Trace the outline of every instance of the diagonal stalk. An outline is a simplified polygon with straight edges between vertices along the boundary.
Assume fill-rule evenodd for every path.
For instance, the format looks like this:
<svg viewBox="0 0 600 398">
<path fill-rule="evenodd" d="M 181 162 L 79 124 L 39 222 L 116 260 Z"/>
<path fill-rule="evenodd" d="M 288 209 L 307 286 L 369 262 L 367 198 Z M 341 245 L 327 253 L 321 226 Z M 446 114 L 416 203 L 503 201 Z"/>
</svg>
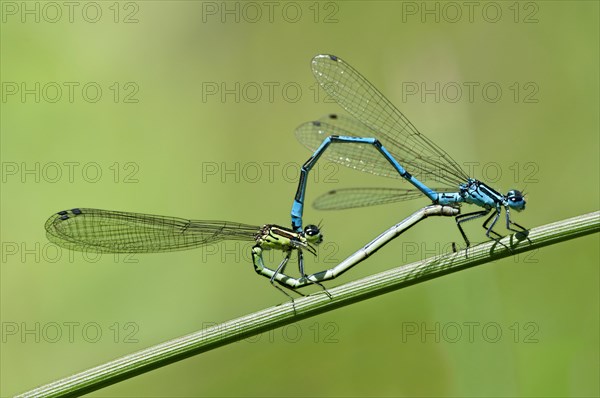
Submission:
<svg viewBox="0 0 600 398">
<path fill-rule="evenodd" d="M 583 215 L 531 229 L 526 239 L 518 240 L 520 234 L 506 236 L 499 242 L 491 241 L 469 249 L 467 258 L 464 251 L 435 257 L 399 267 L 330 289 L 330 297 L 323 292 L 304 297 L 248 315 L 162 343 L 23 393 L 20 397 L 43 397 L 78 396 L 133 377 L 178 361 L 246 338 L 269 330 L 389 292 L 444 275 L 514 255 L 590 234 L 600 232 L 600 211 Z M 503 244 L 511 248 L 506 250 Z"/>
</svg>

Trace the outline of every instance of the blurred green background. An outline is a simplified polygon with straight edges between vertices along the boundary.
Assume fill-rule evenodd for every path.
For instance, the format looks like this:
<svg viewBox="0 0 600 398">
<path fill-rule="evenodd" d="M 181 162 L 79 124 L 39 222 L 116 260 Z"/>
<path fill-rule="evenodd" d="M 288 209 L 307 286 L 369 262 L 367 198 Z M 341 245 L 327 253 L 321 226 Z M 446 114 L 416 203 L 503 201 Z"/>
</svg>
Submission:
<svg viewBox="0 0 600 398">
<path fill-rule="evenodd" d="M 231 244 L 172 254 L 92 257 L 60 250 L 46 242 L 43 224 L 53 212 L 74 207 L 92 207 L 206 219 L 287 225 L 299 167 L 310 155 L 294 138 L 293 129 L 301 123 L 341 109 L 317 90 L 308 63 L 317 53 L 336 53 L 364 74 L 422 130 L 476 176 L 501 190 L 525 189 L 528 209 L 513 218 L 522 225 L 532 227 L 599 209 L 599 3 L 582 1 L 522 2 L 175 2 L 157 1 L 73 3 L 72 9 L 60 3 L 3 1 L 1 30 L 2 132 L 1 396 L 8 396 L 166 340 L 285 301 L 283 295 L 254 273 L 246 246 Z M 454 274 L 326 314 L 168 366 L 91 394 L 101 396 L 599 396 L 599 242 L 596 234 Z M 307 262 L 312 271 L 331 267 L 379 233 L 428 202 L 425 198 L 402 204 L 330 213 L 306 209 L 305 222 L 323 222 L 327 243 L 316 260 Z M 462 242 L 452 219 L 431 219 L 418 226 L 327 287 L 447 251 L 451 241 Z M 406 186 L 402 183 L 321 163 L 309 182 L 308 202 L 331 188 L 359 186 Z M 486 240 L 478 221 L 466 228 L 474 243 Z M 275 264 L 279 254 L 266 257 Z"/>
</svg>

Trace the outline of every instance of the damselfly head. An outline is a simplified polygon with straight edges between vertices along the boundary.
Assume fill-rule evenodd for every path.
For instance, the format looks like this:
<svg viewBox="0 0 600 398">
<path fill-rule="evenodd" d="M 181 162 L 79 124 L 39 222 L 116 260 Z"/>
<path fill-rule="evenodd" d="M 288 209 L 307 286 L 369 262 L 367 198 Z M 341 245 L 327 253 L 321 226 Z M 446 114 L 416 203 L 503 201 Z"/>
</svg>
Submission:
<svg viewBox="0 0 600 398">
<path fill-rule="evenodd" d="M 513 209 L 517 211 L 521 211 L 525 209 L 526 202 L 523 194 L 518 190 L 510 190 L 507 194 L 506 196 L 508 205 L 511 209 Z"/>
<path fill-rule="evenodd" d="M 304 233 L 305 237 L 309 243 L 320 244 L 323 240 L 323 236 L 318 226 L 312 224 L 305 226 Z"/>
</svg>

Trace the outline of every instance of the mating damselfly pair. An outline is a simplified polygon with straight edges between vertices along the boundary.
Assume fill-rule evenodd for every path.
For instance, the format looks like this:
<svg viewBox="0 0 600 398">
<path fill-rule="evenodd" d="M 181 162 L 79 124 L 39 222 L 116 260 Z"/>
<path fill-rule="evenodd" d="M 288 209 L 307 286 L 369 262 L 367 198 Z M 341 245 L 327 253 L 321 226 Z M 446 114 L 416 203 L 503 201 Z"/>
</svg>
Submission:
<svg viewBox="0 0 600 398">
<path fill-rule="evenodd" d="M 329 115 L 319 120 L 303 124 L 296 131 L 297 138 L 314 153 L 302 167 L 298 187 L 292 207 L 292 229 L 266 223 L 263 227 L 232 222 L 189 220 L 171 217 L 83 208 L 58 212 L 47 221 L 46 228 L 49 239 L 60 246 L 70 249 L 103 252 L 147 253 L 190 249 L 227 239 L 253 241 L 252 256 L 256 272 L 285 287 L 294 289 L 334 278 L 361 261 L 407 229 L 431 215 L 456 216 L 457 226 L 468 248 L 470 244 L 461 223 L 491 214 L 483 224 L 487 237 L 498 241 L 501 236 L 493 230 L 504 207 L 507 229 L 518 232 L 526 229 L 511 220 L 510 209 L 520 211 L 525 209 L 525 199 L 520 191 L 512 190 L 503 195 L 482 182 L 467 175 L 445 151 L 419 132 L 402 113 L 356 70 L 336 56 L 319 54 L 312 61 L 313 74 L 323 89 L 354 118 L 337 115 Z M 402 177 L 417 189 L 391 188 L 352 188 L 332 191 L 316 200 L 315 207 L 319 209 L 339 209 L 374 205 L 412 199 L 425 195 L 434 203 L 416 212 L 381 235 L 334 268 L 308 275 L 304 271 L 303 250 L 315 255 L 315 248 L 324 238 L 317 225 L 301 226 L 308 174 L 323 154 L 330 160 L 352 168 L 382 176 Z M 284 258 L 275 269 L 268 268 L 263 261 L 263 250 L 282 250 Z M 285 268 L 294 250 L 298 254 L 299 279 L 285 274 Z M 482 210 L 460 215 L 458 207 L 463 203 L 478 205 Z M 430 188 L 425 181 L 435 181 L 442 184 L 443 188 Z"/>
</svg>

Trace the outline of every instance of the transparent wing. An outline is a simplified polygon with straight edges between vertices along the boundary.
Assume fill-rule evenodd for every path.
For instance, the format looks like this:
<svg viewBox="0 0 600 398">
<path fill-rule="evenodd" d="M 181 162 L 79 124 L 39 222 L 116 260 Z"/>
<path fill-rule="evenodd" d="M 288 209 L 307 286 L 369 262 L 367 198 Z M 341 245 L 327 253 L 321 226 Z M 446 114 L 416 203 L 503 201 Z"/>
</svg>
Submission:
<svg viewBox="0 0 600 398">
<path fill-rule="evenodd" d="M 58 212 L 48 219 L 45 225 L 48 239 L 59 246 L 73 250 L 107 253 L 152 253 L 190 249 L 227 239 L 252 241 L 261 227 L 223 221 L 200 221 L 164 216 L 83 208 Z"/>
<path fill-rule="evenodd" d="M 401 164 L 405 164 L 409 173 L 415 175 L 410 166 L 417 165 L 425 176 L 431 176 L 438 175 L 438 181 L 446 185 L 455 187 L 459 184 L 465 182 L 468 177 L 456 162 L 445 151 L 419 132 L 413 124 L 386 98 L 365 78 L 357 71 L 338 57 L 331 55 L 318 55 L 312 59 L 312 70 L 315 77 L 321 86 L 333 99 L 356 119 L 358 124 L 356 129 L 365 124 L 371 131 L 371 137 L 378 139 Z"/>
<path fill-rule="evenodd" d="M 348 188 L 344 189 L 332 190 L 317 198 L 313 203 L 313 207 L 318 210 L 337 210 L 361 207 L 392 203 L 422 197 L 424 196 L 420 191 L 407 189 L 395 188 Z"/>
<path fill-rule="evenodd" d="M 342 189 L 332 190 L 318 197 L 313 203 L 313 207 L 318 210 L 337 210 L 355 208 L 399 202 L 424 197 L 421 191 L 414 189 L 390 188 L 346 188 Z M 440 189 L 438 192 L 448 191 L 448 189 Z"/>
</svg>

